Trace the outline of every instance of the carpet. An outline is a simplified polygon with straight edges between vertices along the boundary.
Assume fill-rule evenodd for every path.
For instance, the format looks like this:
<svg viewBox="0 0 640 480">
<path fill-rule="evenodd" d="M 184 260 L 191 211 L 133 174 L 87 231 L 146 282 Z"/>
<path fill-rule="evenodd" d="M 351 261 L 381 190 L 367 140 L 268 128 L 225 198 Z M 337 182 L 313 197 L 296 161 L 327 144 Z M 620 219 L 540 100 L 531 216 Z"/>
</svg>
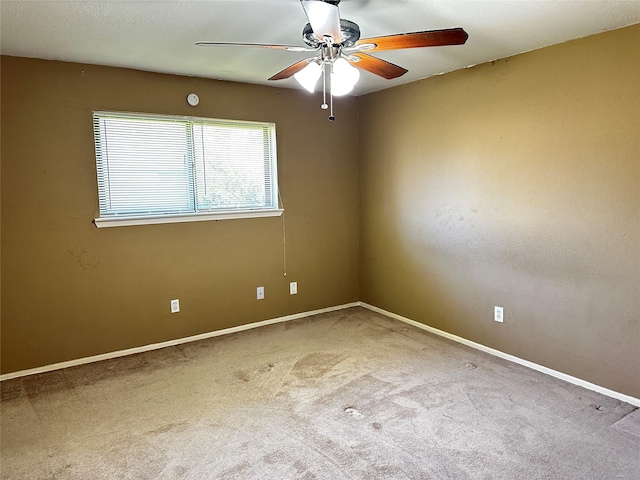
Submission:
<svg viewBox="0 0 640 480">
<path fill-rule="evenodd" d="M 449 341 L 363 308 L 357 307 L 149 352 L 1 382 L 1 479 L 494 479 L 640 479 L 640 410 L 630 405 Z"/>
</svg>

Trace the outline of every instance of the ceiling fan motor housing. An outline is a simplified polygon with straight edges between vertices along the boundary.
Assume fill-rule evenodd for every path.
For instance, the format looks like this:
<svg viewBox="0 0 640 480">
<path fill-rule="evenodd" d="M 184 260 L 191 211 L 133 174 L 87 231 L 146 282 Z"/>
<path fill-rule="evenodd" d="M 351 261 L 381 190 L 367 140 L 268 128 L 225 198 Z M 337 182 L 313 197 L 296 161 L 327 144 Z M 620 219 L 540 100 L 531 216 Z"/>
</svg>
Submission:
<svg viewBox="0 0 640 480">
<path fill-rule="evenodd" d="M 344 47 L 351 47 L 360 39 L 360 30 L 358 25 L 350 20 L 340 19 L 341 39 L 334 39 L 334 42 Z M 312 48 L 317 48 L 325 43 L 319 40 L 318 40 L 314 33 L 310 23 L 307 23 L 303 30 L 302 35 L 304 42 Z"/>
</svg>

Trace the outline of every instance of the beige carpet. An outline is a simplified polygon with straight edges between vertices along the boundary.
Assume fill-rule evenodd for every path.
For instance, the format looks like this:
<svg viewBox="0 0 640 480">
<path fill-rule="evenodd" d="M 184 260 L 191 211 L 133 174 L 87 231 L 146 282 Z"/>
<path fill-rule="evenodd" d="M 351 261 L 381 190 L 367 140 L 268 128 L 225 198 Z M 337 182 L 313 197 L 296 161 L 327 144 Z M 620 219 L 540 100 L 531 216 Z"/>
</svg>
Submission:
<svg viewBox="0 0 640 480">
<path fill-rule="evenodd" d="M 640 411 L 632 406 L 447 341 L 362 308 L 354 308 L 115 360 L 2 382 L 1 439 L 1 479 L 367 479 L 640 479 Z"/>
</svg>

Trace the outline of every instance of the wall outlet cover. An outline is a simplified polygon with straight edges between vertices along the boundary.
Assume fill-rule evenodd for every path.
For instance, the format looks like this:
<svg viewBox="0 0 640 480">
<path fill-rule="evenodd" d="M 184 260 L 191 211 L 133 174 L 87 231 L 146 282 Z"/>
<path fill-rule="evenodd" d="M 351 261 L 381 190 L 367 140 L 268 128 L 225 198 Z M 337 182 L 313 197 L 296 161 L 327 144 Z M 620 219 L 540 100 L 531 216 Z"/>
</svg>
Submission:
<svg viewBox="0 0 640 480">
<path fill-rule="evenodd" d="M 170 302 L 170 307 L 171 313 L 178 313 L 180 310 L 179 299 L 172 299 Z"/>
</svg>

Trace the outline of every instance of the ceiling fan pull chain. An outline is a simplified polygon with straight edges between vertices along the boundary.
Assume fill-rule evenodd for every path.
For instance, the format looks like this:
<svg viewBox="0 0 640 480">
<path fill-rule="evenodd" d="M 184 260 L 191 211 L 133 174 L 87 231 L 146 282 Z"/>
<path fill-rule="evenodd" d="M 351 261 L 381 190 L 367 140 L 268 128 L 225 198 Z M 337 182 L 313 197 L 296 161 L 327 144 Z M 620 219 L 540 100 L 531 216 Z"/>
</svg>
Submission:
<svg viewBox="0 0 640 480">
<path fill-rule="evenodd" d="M 333 95 L 330 91 L 330 116 L 328 117 L 329 121 L 333 121 L 335 120 L 335 116 L 333 114 Z"/>
<path fill-rule="evenodd" d="M 331 86 L 330 93 L 330 116 L 328 117 L 329 121 L 333 121 L 335 120 L 335 116 L 333 114 L 333 85 L 331 82 L 330 88 Z M 331 68 L 333 69 L 333 64 L 331 64 Z"/>
<path fill-rule="evenodd" d="M 326 65 L 324 62 L 322 65 L 323 91 L 323 102 L 321 106 L 322 109 L 327 110 L 328 106 L 326 102 Z"/>
</svg>

